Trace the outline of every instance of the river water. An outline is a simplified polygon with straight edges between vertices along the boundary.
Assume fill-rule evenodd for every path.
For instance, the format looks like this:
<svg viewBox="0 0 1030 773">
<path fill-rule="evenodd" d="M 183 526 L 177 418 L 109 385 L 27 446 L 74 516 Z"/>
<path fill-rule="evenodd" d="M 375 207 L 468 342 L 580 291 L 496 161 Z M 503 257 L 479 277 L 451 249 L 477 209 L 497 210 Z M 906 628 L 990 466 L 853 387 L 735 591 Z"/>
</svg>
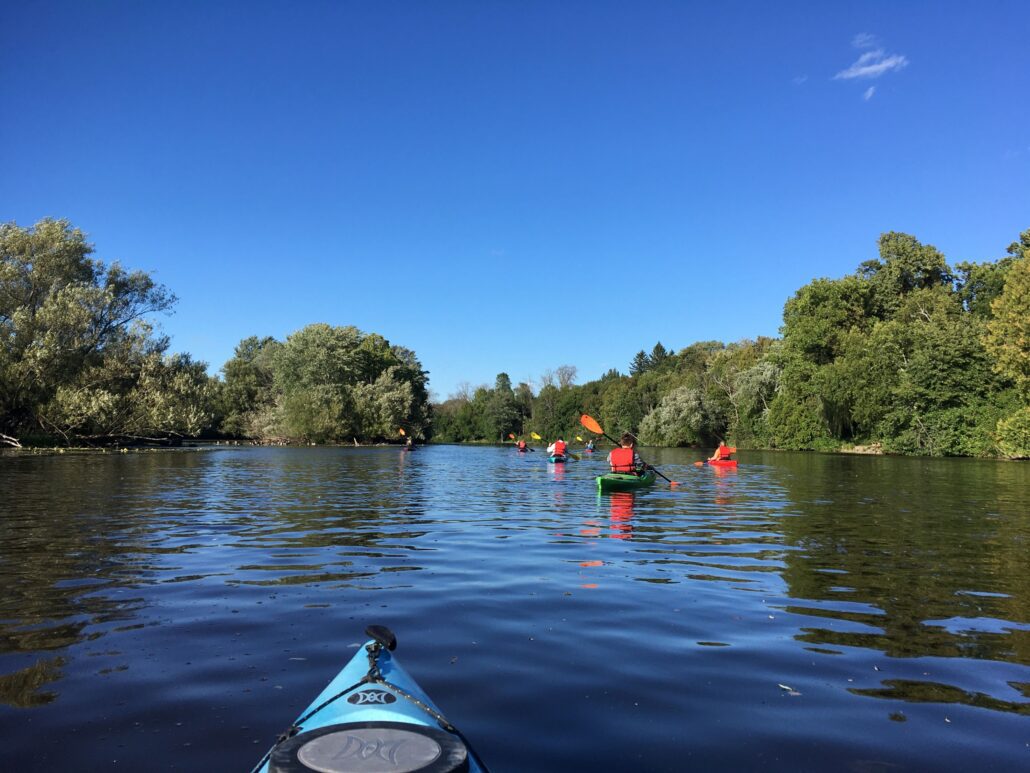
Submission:
<svg viewBox="0 0 1030 773">
<path fill-rule="evenodd" d="M 507 449 L 433 446 L 405 454 L 394 449 L 188 449 L 145 453 L 0 457 L 0 770 L 246 771 L 355 651 L 369 622 L 389 625 L 400 640 L 396 655 L 496 771 L 854 770 L 1030 770 L 1030 464 L 744 452 L 736 472 L 693 467 L 698 454 L 678 449 L 644 453 L 681 485 L 599 497 L 592 479 L 605 468 L 600 454 L 561 466 Z"/>
</svg>

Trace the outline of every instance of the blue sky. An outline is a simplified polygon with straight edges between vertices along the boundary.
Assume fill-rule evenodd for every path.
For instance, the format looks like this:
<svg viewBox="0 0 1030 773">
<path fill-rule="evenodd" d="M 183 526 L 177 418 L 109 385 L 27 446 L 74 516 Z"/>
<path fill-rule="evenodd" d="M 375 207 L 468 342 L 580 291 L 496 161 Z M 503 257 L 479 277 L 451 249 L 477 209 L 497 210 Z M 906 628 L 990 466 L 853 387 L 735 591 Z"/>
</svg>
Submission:
<svg viewBox="0 0 1030 773">
<path fill-rule="evenodd" d="M 898 229 L 939 247 L 951 261 L 997 259 L 1030 223 L 1030 2 L 639 2 L 21 2 L 0 7 L 0 220 L 30 225 L 44 216 L 65 217 L 88 234 L 100 258 L 151 272 L 180 297 L 175 314 L 160 321 L 177 351 L 190 351 L 216 371 L 248 335 L 285 336 L 312 322 L 357 326 L 415 350 L 441 398 L 461 382 L 490 383 L 501 370 L 519 382 L 562 364 L 576 365 L 582 382 L 615 367 L 625 371 L 634 353 L 659 341 L 674 350 L 700 340 L 776 335 L 785 299 L 815 276 L 843 276 L 874 255 L 879 233 Z"/>
</svg>

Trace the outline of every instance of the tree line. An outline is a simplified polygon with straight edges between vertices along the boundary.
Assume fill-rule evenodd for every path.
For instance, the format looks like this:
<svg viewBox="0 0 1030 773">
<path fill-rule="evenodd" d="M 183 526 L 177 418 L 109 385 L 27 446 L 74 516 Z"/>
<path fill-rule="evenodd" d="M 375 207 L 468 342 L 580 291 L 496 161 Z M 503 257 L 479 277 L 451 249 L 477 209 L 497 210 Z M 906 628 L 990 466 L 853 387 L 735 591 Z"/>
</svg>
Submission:
<svg viewBox="0 0 1030 773">
<path fill-rule="evenodd" d="M 545 374 L 538 392 L 527 382 L 513 387 L 507 373 L 499 374 L 493 387 L 464 388 L 434 407 L 434 437 L 446 441 L 498 441 L 535 432 L 546 438 L 583 434 L 577 419 L 584 412 L 598 417 L 610 434 L 630 430 L 645 444 L 667 446 L 712 446 L 722 439 L 740 447 L 829 450 L 860 446 L 898 454 L 1030 457 L 1030 229 L 996 261 L 947 263 L 943 254 L 909 235 L 893 232 L 880 236 L 877 257 L 862 263 L 853 274 L 837 279 L 817 279 L 798 290 L 785 304 L 781 337 L 726 343 L 713 341 L 695 343 L 674 353 L 658 342 L 649 353 L 641 350 L 632 359 L 625 375 L 613 369 L 597 380 L 580 385 Z"/>
<path fill-rule="evenodd" d="M 201 436 L 292 440 L 308 442 L 365 442 L 396 438 L 401 427 L 416 437 L 428 435 L 431 420 L 426 375 L 414 352 L 354 328 L 312 324 L 282 340 L 252 337 L 242 341 L 222 370 L 223 379 L 208 376 L 206 364 L 170 350 L 169 338 L 156 333 L 149 317 L 172 310 L 177 298 L 147 274 L 97 260 L 83 233 L 65 220 L 45 219 L 26 229 L 13 223 L 0 225 L 0 444 L 106 444 L 144 441 L 170 443 Z"/>
<path fill-rule="evenodd" d="M 739 447 L 834 450 L 856 445 L 903 454 L 1030 457 L 1030 229 L 997 260 L 949 264 L 937 249 L 901 232 L 881 235 L 876 256 L 845 277 L 816 279 L 798 290 L 785 304 L 781 336 L 728 343 L 706 340 L 672 352 L 660 343 L 632 357 L 625 374 L 613 368 L 595 381 L 577 385 L 577 368 L 565 364 L 543 374 L 537 384 L 515 383 L 502 372 L 492 386 L 462 387 L 445 401 L 430 405 L 427 375 L 413 351 L 356 328 L 313 323 L 280 341 L 271 337 L 243 339 L 217 378 L 188 354 L 171 352 L 168 338 L 157 333 L 150 318 L 173 308 L 177 298 L 147 274 L 98 260 L 84 235 L 65 220 L 44 219 L 29 228 L 0 224 L 0 444 L 167 442 L 202 436 L 329 443 L 397 440 L 399 428 L 418 438 L 449 442 L 501 442 L 535 432 L 546 438 L 583 436 L 579 415 L 596 415 L 611 435 L 630 430 L 646 445 L 711 446 L 724 439 Z"/>
</svg>

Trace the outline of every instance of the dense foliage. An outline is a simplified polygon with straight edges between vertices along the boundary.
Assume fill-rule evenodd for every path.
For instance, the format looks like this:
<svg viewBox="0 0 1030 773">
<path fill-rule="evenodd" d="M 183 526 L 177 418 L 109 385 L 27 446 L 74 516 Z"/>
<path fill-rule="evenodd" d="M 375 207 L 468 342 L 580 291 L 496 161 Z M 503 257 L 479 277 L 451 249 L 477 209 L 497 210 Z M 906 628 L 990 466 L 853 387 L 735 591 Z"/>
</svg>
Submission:
<svg viewBox="0 0 1030 773">
<path fill-rule="evenodd" d="M 464 389 L 436 407 L 436 437 L 443 440 L 497 440 L 536 432 L 544 437 L 584 435 L 577 421 L 582 411 L 594 415 L 611 434 L 631 430 L 646 444 L 709 446 L 724 438 L 739 446 L 829 450 L 861 444 L 900 454 L 1030 456 L 1030 234 L 1027 230 L 1000 260 L 949 266 L 941 252 L 903 233 L 885 233 L 879 240 L 879 256 L 862 264 L 854 274 L 838 279 L 815 279 L 785 303 L 782 338 L 733 343 L 700 342 L 672 354 L 660 343 L 633 356 L 625 376 L 613 370 L 585 385 L 544 383 L 536 395 L 526 383 L 512 391 L 507 374 L 500 374 L 493 388 Z"/>
<path fill-rule="evenodd" d="M 108 265 L 92 257 L 94 250 L 82 233 L 63 220 L 46 219 L 27 229 L 12 223 L 0 225 L 0 443 L 19 446 L 21 442 L 116 443 L 139 441 L 174 442 L 182 438 L 214 434 L 262 439 L 273 437 L 313 442 L 394 439 L 402 427 L 415 436 L 426 435 L 430 416 L 425 374 L 413 352 L 351 327 L 308 326 L 281 343 L 269 338 L 244 340 L 224 368 L 224 380 L 208 377 L 204 363 L 194 361 L 188 354 L 170 354 L 168 338 L 156 334 L 148 317 L 172 309 L 176 298 L 144 272 L 127 272 L 116 263 Z"/>
<path fill-rule="evenodd" d="M 393 345 L 377 334 L 366 334 L 354 327 L 334 327 L 324 324 L 312 324 L 289 336 L 285 342 L 253 337 L 243 340 L 223 369 L 222 404 L 222 428 L 230 434 L 258 438 L 280 437 L 317 443 L 398 439 L 401 428 L 414 437 L 425 437 L 429 428 L 430 412 L 427 389 L 427 375 L 412 351 Z"/>
<path fill-rule="evenodd" d="M 659 343 L 632 356 L 625 375 L 613 368 L 596 381 L 576 385 L 576 367 L 565 364 L 543 374 L 536 388 L 499 373 L 493 386 L 465 387 L 434 408 L 429 405 L 426 373 L 413 352 L 358 328 L 312 324 L 282 340 L 253 337 L 242 340 L 218 379 L 187 354 L 169 354 L 169 340 L 155 332 L 149 318 L 172 308 L 176 298 L 145 273 L 98 261 L 83 234 L 66 221 L 45 219 L 30 228 L 0 224 L 0 443 L 170 441 L 202 434 L 311 442 L 362 442 L 398 439 L 402 428 L 411 437 L 453 441 L 499 442 L 536 433 L 545 438 L 585 436 L 577 418 L 585 412 L 598 418 L 611 435 L 631 430 L 644 444 L 710 446 L 724 439 L 738 446 L 828 450 L 860 445 L 906 454 L 1030 457 L 1030 230 L 998 260 L 949 266 L 941 252 L 903 233 L 881 235 L 878 255 L 841 279 L 814 279 L 786 302 L 780 339 L 762 338 L 734 343 L 697 342 L 674 353 Z"/>
<path fill-rule="evenodd" d="M 202 363 L 195 362 L 187 355 L 168 355 L 168 339 L 155 335 L 145 316 L 170 309 L 176 298 L 143 272 L 127 272 L 117 263 L 107 265 L 91 257 L 93 250 L 82 233 L 63 220 L 46 219 L 27 229 L 13 224 L 0 224 L 0 440 L 16 446 L 20 439 L 47 436 L 70 440 L 164 439 L 198 434 L 211 423 L 213 390 Z"/>
</svg>

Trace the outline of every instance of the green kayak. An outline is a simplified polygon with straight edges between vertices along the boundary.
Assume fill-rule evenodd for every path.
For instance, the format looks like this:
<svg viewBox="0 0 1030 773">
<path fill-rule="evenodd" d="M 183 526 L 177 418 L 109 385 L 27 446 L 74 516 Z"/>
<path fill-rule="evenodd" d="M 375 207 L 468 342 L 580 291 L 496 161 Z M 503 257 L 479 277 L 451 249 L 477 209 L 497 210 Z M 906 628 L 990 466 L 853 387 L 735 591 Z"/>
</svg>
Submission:
<svg viewBox="0 0 1030 773">
<path fill-rule="evenodd" d="M 631 474 L 609 473 L 596 478 L 599 492 L 632 490 L 652 485 L 656 478 L 655 473 L 649 469 L 641 476 Z"/>
</svg>

